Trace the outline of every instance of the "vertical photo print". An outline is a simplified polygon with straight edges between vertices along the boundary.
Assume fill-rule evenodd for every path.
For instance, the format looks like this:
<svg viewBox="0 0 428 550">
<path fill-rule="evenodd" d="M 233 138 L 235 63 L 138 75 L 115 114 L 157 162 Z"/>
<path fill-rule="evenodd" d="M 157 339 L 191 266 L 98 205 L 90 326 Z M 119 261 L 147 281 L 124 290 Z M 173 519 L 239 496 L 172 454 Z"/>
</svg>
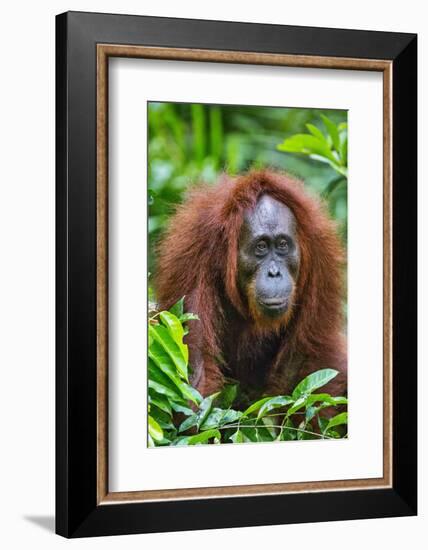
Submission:
<svg viewBox="0 0 428 550">
<path fill-rule="evenodd" d="M 148 102 L 148 385 L 147 443 L 149 447 L 339 439 L 348 437 L 347 392 L 347 159 L 348 127 L 346 110 L 152 102 Z"/>
</svg>

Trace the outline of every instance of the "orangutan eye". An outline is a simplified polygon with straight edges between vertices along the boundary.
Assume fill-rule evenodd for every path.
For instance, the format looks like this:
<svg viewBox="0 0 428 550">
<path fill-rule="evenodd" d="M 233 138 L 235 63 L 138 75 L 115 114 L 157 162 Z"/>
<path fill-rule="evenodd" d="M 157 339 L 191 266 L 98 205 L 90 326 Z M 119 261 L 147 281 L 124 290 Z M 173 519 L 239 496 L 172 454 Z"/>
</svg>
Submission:
<svg viewBox="0 0 428 550">
<path fill-rule="evenodd" d="M 256 246 L 256 249 L 257 253 L 262 253 L 260 254 L 266 253 L 266 252 L 268 248 L 267 243 L 264 241 L 259 241 Z"/>
<path fill-rule="evenodd" d="M 278 243 L 278 249 L 282 251 L 283 252 L 287 252 L 289 248 L 289 247 L 288 243 L 286 239 L 281 239 Z"/>
</svg>

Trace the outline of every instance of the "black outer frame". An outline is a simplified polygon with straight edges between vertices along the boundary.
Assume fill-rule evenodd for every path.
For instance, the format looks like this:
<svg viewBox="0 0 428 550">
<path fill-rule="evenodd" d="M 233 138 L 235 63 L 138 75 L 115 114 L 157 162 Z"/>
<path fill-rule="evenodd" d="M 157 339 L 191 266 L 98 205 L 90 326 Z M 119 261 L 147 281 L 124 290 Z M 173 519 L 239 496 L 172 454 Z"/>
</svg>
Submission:
<svg viewBox="0 0 428 550">
<path fill-rule="evenodd" d="M 56 533 L 66 537 L 75 537 L 324 521 L 416 515 L 417 511 L 417 405 L 416 401 L 417 367 L 417 277 L 416 262 L 417 240 L 417 35 L 409 34 L 181 19 L 72 12 L 56 16 L 56 407 Z M 155 46 L 393 60 L 393 451 L 393 488 L 373 489 L 136 503 L 97 505 L 96 356 L 96 43 Z"/>
</svg>

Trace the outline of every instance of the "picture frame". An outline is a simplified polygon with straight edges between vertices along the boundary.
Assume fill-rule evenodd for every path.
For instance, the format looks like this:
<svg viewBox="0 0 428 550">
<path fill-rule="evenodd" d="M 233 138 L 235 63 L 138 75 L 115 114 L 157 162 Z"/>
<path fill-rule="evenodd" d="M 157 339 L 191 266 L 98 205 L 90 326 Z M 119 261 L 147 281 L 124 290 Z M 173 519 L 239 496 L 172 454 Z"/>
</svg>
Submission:
<svg viewBox="0 0 428 550">
<path fill-rule="evenodd" d="M 295 523 L 415 515 L 417 511 L 417 353 L 416 349 L 417 301 L 416 289 L 417 153 L 417 36 L 413 34 L 285 26 L 76 12 L 67 12 L 56 17 L 56 420 L 56 533 L 66 537 L 77 537 Z M 123 57 L 233 64 L 315 68 L 378 72 L 383 74 L 383 474 L 380 478 L 261 485 L 212 487 L 119 493 L 109 492 L 108 481 L 108 216 L 108 62 L 111 57 Z"/>
</svg>

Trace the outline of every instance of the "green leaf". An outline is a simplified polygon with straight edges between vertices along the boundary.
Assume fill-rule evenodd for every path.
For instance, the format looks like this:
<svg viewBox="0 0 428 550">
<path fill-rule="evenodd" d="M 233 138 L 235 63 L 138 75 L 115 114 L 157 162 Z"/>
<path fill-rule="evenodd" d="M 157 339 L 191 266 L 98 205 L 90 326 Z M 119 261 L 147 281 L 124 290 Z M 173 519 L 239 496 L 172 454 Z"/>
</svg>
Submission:
<svg viewBox="0 0 428 550">
<path fill-rule="evenodd" d="M 294 425 L 290 418 L 287 418 L 284 424 L 283 428 L 278 437 L 277 440 L 284 441 L 289 441 L 297 439 L 296 430 L 294 429 Z"/>
<path fill-rule="evenodd" d="M 148 382 L 149 389 L 151 389 L 155 391 L 160 394 L 162 394 L 171 398 L 180 398 L 180 395 L 179 395 L 166 386 L 163 385 L 157 382 L 152 379 L 149 379 Z"/>
<path fill-rule="evenodd" d="M 312 394 L 307 397 L 306 402 L 307 406 L 317 402 L 324 403 L 327 405 L 335 406 L 345 404 L 347 404 L 348 401 L 346 397 L 334 397 L 329 394 L 324 393 L 322 394 Z"/>
<path fill-rule="evenodd" d="M 278 396 L 270 399 L 263 404 L 260 408 L 258 413 L 257 418 L 261 418 L 269 412 L 274 409 L 286 406 L 294 403 L 294 399 L 289 396 Z"/>
<path fill-rule="evenodd" d="M 150 412 L 150 416 L 158 423 L 160 427 L 166 430 L 174 430 L 175 427 L 170 416 L 155 405 L 151 405 Z"/>
<path fill-rule="evenodd" d="M 195 404 L 199 405 L 202 401 L 203 399 L 200 393 L 196 389 L 189 385 L 186 385 L 188 393 L 189 392 L 191 396 L 190 400 L 191 399 Z"/>
<path fill-rule="evenodd" d="M 255 427 L 241 427 L 240 431 L 241 431 L 243 435 L 248 441 L 253 442 L 258 442 L 258 438 L 257 434 L 256 429 Z"/>
<path fill-rule="evenodd" d="M 339 134 L 337 126 L 326 116 L 322 114 L 321 113 L 321 117 L 332 140 L 333 147 L 338 151 L 339 151 L 340 143 Z"/>
<path fill-rule="evenodd" d="M 184 309 L 184 297 L 183 297 L 175 303 L 169 310 L 169 312 L 179 318 L 183 315 Z"/>
<path fill-rule="evenodd" d="M 325 385 L 331 380 L 337 376 L 338 372 L 337 370 L 329 369 L 323 369 L 312 373 L 305 378 L 297 385 L 292 394 L 293 399 L 296 399 L 303 395 L 311 393 L 317 389 Z"/>
<path fill-rule="evenodd" d="M 188 382 L 187 361 L 183 355 L 181 350 L 171 335 L 168 329 L 160 325 L 152 326 L 154 325 L 149 325 L 149 335 L 151 335 L 153 339 L 152 345 L 149 349 L 149 356 L 154 355 L 165 355 L 159 350 L 159 346 L 161 346 L 166 353 L 172 360 L 181 376 Z M 160 345 L 156 346 L 156 352 L 154 349 L 156 343 Z M 165 364 L 165 360 L 163 359 L 163 363 Z M 155 357 L 151 357 L 155 360 Z"/>
<path fill-rule="evenodd" d="M 320 141 L 326 141 L 325 138 L 325 137 L 321 130 L 314 125 L 308 123 L 306 126 L 313 136 L 317 137 Z"/>
<path fill-rule="evenodd" d="M 319 410 L 319 407 L 311 406 L 310 406 L 306 408 L 305 415 L 305 421 L 308 422 L 312 420 Z"/>
<path fill-rule="evenodd" d="M 161 394 L 176 400 L 179 401 L 183 399 L 183 398 L 177 386 L 172 382 L 170 378 L 163 373 L 156 364 L 149 357 L 148 366 L 148 384 L 150 388 Z"/>
<path fill-rule="evenodd" d="M 304 395 L 300 397 L 294 402 L 294 403 L 287 411 L 286 416 L 290 416 L 293 414 L 301 408 L 306 405 L 306 401 L 307 397 L 308 396 Z"/>
<path fill-rule="evenodd" d="M 222 390 L 215 401 L 223 408 L 226 409 L 230 407 L 233 403 L 236 397 L 238 390 L 238 384 L 227 384 Z"/>
<path fill-rule="evenodd" d="M 325 418 L 321 416 L 318 416 L 318 424 L 320 429 L 322 433 L 324 433 L 328 424 L 328 420 Z"/>
<path fill-rule="evenodd" d="M 335 158 L 333 160 L 317 154 L 310 154 L 309 156 L 311 159 L 326 163 L 328 164 L 336 171 L 341 175 L 346 178 L 347 178 L 348 172 L 346 167 L 342 166 L 337 162 Z"/>
<path fill-rule="evenodd" d="M 198 425 L 198 413 L 197 415 L 196 413 L 184 420 L 179 427 L 179 433 L 181 433 L 186 431 Z"/>
<path fill-rule="evenodd" d="M 148 353 L 149 357 L 157 366 L 175 385 L 180 391 L 182 396 L 193 401 L 194 400 L 191 389 L 191 386 L 187 384 L 179 377 L 174 365 L 171 361 L 170 357 L 158 342 L 153 342 L 152 347 L 150 348 Z"/>
<path fill-rule="evenodd" d="M 343 165 L 347 166 L 347 161 L 348 143 L 348 139 L 347 135 L 343 136 L 343 138 L 341 134 L 341 141 L 339 149 L 340 158 Z"/>
<path fill-rule="evenodd" d="M 207 418 L 212 408 L 214 399 L 219 395 L 219 392 L 216 393 L 211 395 L 207 397 L 201 402 L 199 411 L 198 416 L 198 422 L 197 424 L 198 428 L 202 425 Z"/>
<path fill-rule="evenodd" d="M 202 430 L 211 429 L 224 426 L 235 422 L 239 420 L 242 416 L 242 412 L 233 410 L 233 409 L 226 410 L 218 408 L 213 408 L 209 415 L 203 423 L 200 428 Z"/>
<path fill-rule="evenodd" d="M 225 411 L 223 416 L 221 420 L 221 426 L 228 424 L 234 423 L 241 419 L 243 414 L 241 411 L 237 411 L 233 409 L 227 409 L 229 410 Z"/>
<path fill-rule="evenodd" d="M 329 420 L 324 430 L 323 431 L 324 433 L 328 431 L 331 428 L 340 425 L 347 424 L 348 422 L 348 414 L 346 411 L 335 416 Z"/>
<path fill-rule="evenodd" d="M 331 404 L 335 406 L 340 405 L 348 404 L 348 400 L 347 398 L 342 396 L 337 396 L 339 397 L 332 397 L 330 398 L 331 402 Z"/>
<path fill-rule="evenodd" d="M 188 444 L 190 445 L 194 445 L 206 443 L 211 439 L 212 439 L 213 437 L 216 442 L 220 442 L 221 438 L 221 435 L 219 431 L 214 429 L 212 430 L 207 430 L 189 438 Z"/>
<path fill-rule="evenodd" d="M 303 431 L 297 431 L 297 439 L 300 440 L 305 440 L 318 439 L 320 438 L 315 435 L 307 433 L 306 432 L 305 430 L 309 431 L 313 431 L 312 425 L 310 423 L 306 424 L 305 422 L 301 422 L 298 427 L 298 429 Z"/>
<path fill-rule="evenodd" d="M 164 437 L 162 428 L 159 425 L 153 417 L 149 415 L 148 418 L 148 429 L 150 437 L 155 441 L 161 441 Z"/>
<path fill-rule="evenodd" d="M 283 143 L 277 146 L 277 149 L 281 151 L 288 152 L 300 153 L 308 155 L 313 155 L 315 154 L 330 160 L 331 162 L 336 163 L 336 159 L 324 140 L 322 140 L 312 135 L 306 134 L 296 134 L 286 139 L 285 139 Z"/>
<path fill-rule="evenodd" d="M 257 411 L 268 401 L 273 398 L 270 396 L 261 399 L 252 404 L 243 412 L 243 416 L 247 416 L 252 413 Z"/>
<path fill-rule="evenodd" d="M 189 444 L 189 439 L 190 441 L 191 436 L 179 436 L 172 442 L 172 446 L 184 446 Z"/>
<path fill-rule="evenodd" d="M 240 443 L 244 442 L 244 436 L 242 432 L 238 429 L 235 433 L 230 436 L 229 439 L 234 443 Z"/>
<path fill-rule="evenodd" d="M 175 412 L 179 412 L 185 414 L 186 416 L 190 416 L 195 413 L 194 412 L 191 408 L 188 407 L 175 402 L 176 401 L 171 401 L 170 403 L 171 407 Z"/>
<path fill-rule="evenodd" d="M 278 432 L 276 427 L 277 421 L 277 420 L 278 419 L 267 416 L 262 418 L 262 422 L 264 425 L 269 434 L 272 439 L 272 440 L 276 439 Z"/>
<path fill-rule="evenodd" d="M 149 403 L 155 405 L 164 412 L 171 416 L 172 415 L 172 411 L 171 406 L 168 400 L 163 396 L 153 392 L 149 392 Z"/>
<path fill-rule="evenodd" d="M 179 319 L 173 314 L 166 311 L 160 312 L 160 318 L 162 322 L 168 329 L 174 340 L 178 346 L 184 358 L 187 366 L 188 360 L 188 347 L 183 343 L 184 331 L 183 327 Z M 187 377 L 185 376 L 186 380 L 188 381 Z M 187 367 L 186 369 L 186 375 L 187 373 Z"/>
</svg>

